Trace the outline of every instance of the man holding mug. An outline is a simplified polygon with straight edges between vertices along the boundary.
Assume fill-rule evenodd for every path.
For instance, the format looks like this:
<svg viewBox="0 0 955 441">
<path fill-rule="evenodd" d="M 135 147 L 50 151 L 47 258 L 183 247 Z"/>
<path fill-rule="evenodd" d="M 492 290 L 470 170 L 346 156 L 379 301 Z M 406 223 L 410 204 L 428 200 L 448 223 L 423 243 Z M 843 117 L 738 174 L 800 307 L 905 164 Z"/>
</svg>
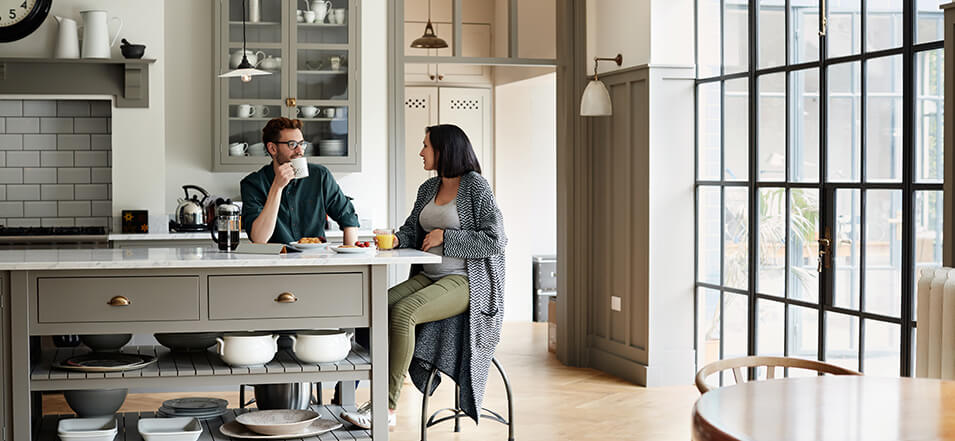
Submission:
<svg viewBox="0 0 955 441">
<path fill-rule="evenodd" d="M 243 222 L 250 240 L 255 243 L 289 243 L 304 237 L 325 237 L 326 214 L 336 221 L 344 230 L 343 244 L 353 245 L 357 239 L 358 218 L 353 206 L 341 190 L 330 171 L 322 165 L 308 163 L 304 156 L 307 144 L 301 131 L 302 121 L 280 117 L 270 120 L 262 130 L 262 140 L 273 161 L 242 179 L 240 186 L 243 205 L 242 210 Z"/>
</svg>

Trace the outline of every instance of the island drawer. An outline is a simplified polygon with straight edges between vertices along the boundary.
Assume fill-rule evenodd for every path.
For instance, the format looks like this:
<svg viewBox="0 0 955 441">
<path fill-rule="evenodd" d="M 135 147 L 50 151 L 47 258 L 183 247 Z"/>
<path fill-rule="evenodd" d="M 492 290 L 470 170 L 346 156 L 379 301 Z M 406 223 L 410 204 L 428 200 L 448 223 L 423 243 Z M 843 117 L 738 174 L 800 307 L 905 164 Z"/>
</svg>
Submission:
<svg viewBox="0 0 955 441">
<path fill-rule="evenodd" d="M 209 276 L 209 318 L 213 320 L 270 318 L 297 318 L 359 316 L 363 315 L 364 291 L 363 273 L 350 273 L 235 275 Z"/>
<path fill-rule="evenodd" d="M 185 320 L 199 320 L 199 276 L 164 276 L 160 277 L 75 277 L 37 278 L 38 322 L 43 323 L 106 322 Z"/>
</svg>

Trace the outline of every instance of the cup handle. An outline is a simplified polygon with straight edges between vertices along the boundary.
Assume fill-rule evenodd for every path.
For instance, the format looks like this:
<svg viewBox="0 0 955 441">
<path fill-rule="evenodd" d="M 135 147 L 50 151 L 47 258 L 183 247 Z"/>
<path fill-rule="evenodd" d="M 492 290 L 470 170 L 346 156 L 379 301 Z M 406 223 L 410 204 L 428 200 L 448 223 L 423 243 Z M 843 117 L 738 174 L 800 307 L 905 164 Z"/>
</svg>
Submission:
<svg viewBox="0 0 955 441">
<path fill-rule="evenodd" d="M 244 142 L 242 143 L 243 147 L 243 153 L 246 154 L 248 153 L 249 145 L 248 143 Z"/>
<path fill-rule="evenodd" d="M 277 341 L 280 337 L 280 335 L 278 334 L 273 334 L 272 336 L 273 350 L 274 352 L 278 352 L 278 346 Z"/>
<path fill-rule="evenodd" d="M 266 55 L 263 51 L 257 51 L 255 54 L 257 59 L 254 67 L 258 67 L 261 62 L 262 62 Z"/>
<path fill-rule="evenodd" d="M 264 117 L 269 115 L 270 111 L 269 107 L 263 107 L 262 109 L 263 111 L 261 116 Z"/>
<path fill-rule="evenodd" d="M 292 341 L 292 350 L 294 354 L 296 351 L 297 344 L 297 340 L 296 336 L 292 335 L 289 336 L 289 337 Z"/>
<path fill-rule="evenodd" d="M 112 17 L 111 20 L 119 20 L 119 26 L 116 31 L 116 33 L 110 43 L 110 47 L 113 47 L 116 43 L 117 39 L 118 39 L 123 28 L 124 24 L 123 20 L 119 17 Z"/>
<path fill-rule="evenodd" d="M 221 357 L 224 357 L 224 341 L 222 338 L 218 337 L 216 338 L 217 346 L 216 350 L 217 354 Z"/>
<path fill-rule="evenodd" d="M 249 116 L 252 117 L 256 116 L 256 107 L 254 106 L 250 106 L 249 111 Z"/>
</svg>

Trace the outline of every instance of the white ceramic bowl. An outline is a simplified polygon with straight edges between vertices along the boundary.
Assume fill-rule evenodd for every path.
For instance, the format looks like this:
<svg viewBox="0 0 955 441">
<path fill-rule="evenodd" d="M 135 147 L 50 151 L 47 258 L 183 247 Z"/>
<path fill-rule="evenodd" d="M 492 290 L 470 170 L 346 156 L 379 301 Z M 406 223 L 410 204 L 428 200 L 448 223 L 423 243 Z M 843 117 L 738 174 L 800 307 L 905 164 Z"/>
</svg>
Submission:
<svg viewBox="0 0 955 441">
<path fill-rule="evenodd" d="M 301 331 L 290 337 L 293 341 L 292 348 L 295 355 L 301 361 L 312 363 L 331 363 L 346 359 L 351 349 L 351 334 L 335 329 L 320 329 L 322 330 Z"/>
<path fill-rule="evenodd" d="M 280 335 L 268 333 L 230 333 L 216 339 L 217 343 L 217 352 L 226 364 L 238 367 L 261 366 L 271 361 L 278 350 L 277 341 Z"/>
<path fill-rule="evenodd" d="M 197 418 L 189 417 L 175 417 L 173 418 L 143 418 L 138 421 L 138 430 L 144 441 L 197 441 L 203 430 Z"/>
<path fill-rule="evenodd" d="M 304 431 L 312 422 L 319 418 L 319 414 L 311 410 L 284 410 L 268 410 L 248 412 L 237 416 L 236 421 L 253 431 L 265 435 L 280 435 L 300 433 Z"/>
<path fill-rule="evenodd" d="M 58 436 L 63 441 L 113 441 L 118 431 L 115 417 L 111 416 L 106 417 L 86 418 L 73 418 L 60 420 L 58 424 Z"/>
</svg>

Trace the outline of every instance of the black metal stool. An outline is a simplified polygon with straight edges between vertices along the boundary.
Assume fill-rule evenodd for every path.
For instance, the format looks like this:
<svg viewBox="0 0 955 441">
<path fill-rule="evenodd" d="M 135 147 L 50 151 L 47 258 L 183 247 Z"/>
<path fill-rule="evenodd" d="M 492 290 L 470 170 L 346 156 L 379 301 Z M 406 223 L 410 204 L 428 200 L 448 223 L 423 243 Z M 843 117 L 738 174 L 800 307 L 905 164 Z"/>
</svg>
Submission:
<svg viewBox="0 0 955 441">
<path fill-rule="evenodd" d="M 460 432 L 460 417 L 466 417 L 465 413 L 460 409 L 460 387 L 455 384 L 456 390 L 454 408 L 444 408 L 434 412 L 431 416 L 427 417 L 430 394 L 425 392 L 423 399 L 421 418 L 421 441 L 427 441 L 427 428 L 452 419 L 454 419 L 454 432 Z M 492 362 L 499 372 L 505 387 L 508 405 L 508 415 L 507 420 L 498 413 L 485 408 L 481 409 L 480 417 L 492 420 L 508 426 L 508 441 L 514 441 L 514 417 L 512 391 L 510 383 L 502 367 L 496 358 L 492 358 Z M 431 391 L 434 380 L 438 372 L 437 367 L 431 371 L 425 391 Z M 438 418 L 438 414 L 448 410 L 453 414 Z"/>
</svg>

